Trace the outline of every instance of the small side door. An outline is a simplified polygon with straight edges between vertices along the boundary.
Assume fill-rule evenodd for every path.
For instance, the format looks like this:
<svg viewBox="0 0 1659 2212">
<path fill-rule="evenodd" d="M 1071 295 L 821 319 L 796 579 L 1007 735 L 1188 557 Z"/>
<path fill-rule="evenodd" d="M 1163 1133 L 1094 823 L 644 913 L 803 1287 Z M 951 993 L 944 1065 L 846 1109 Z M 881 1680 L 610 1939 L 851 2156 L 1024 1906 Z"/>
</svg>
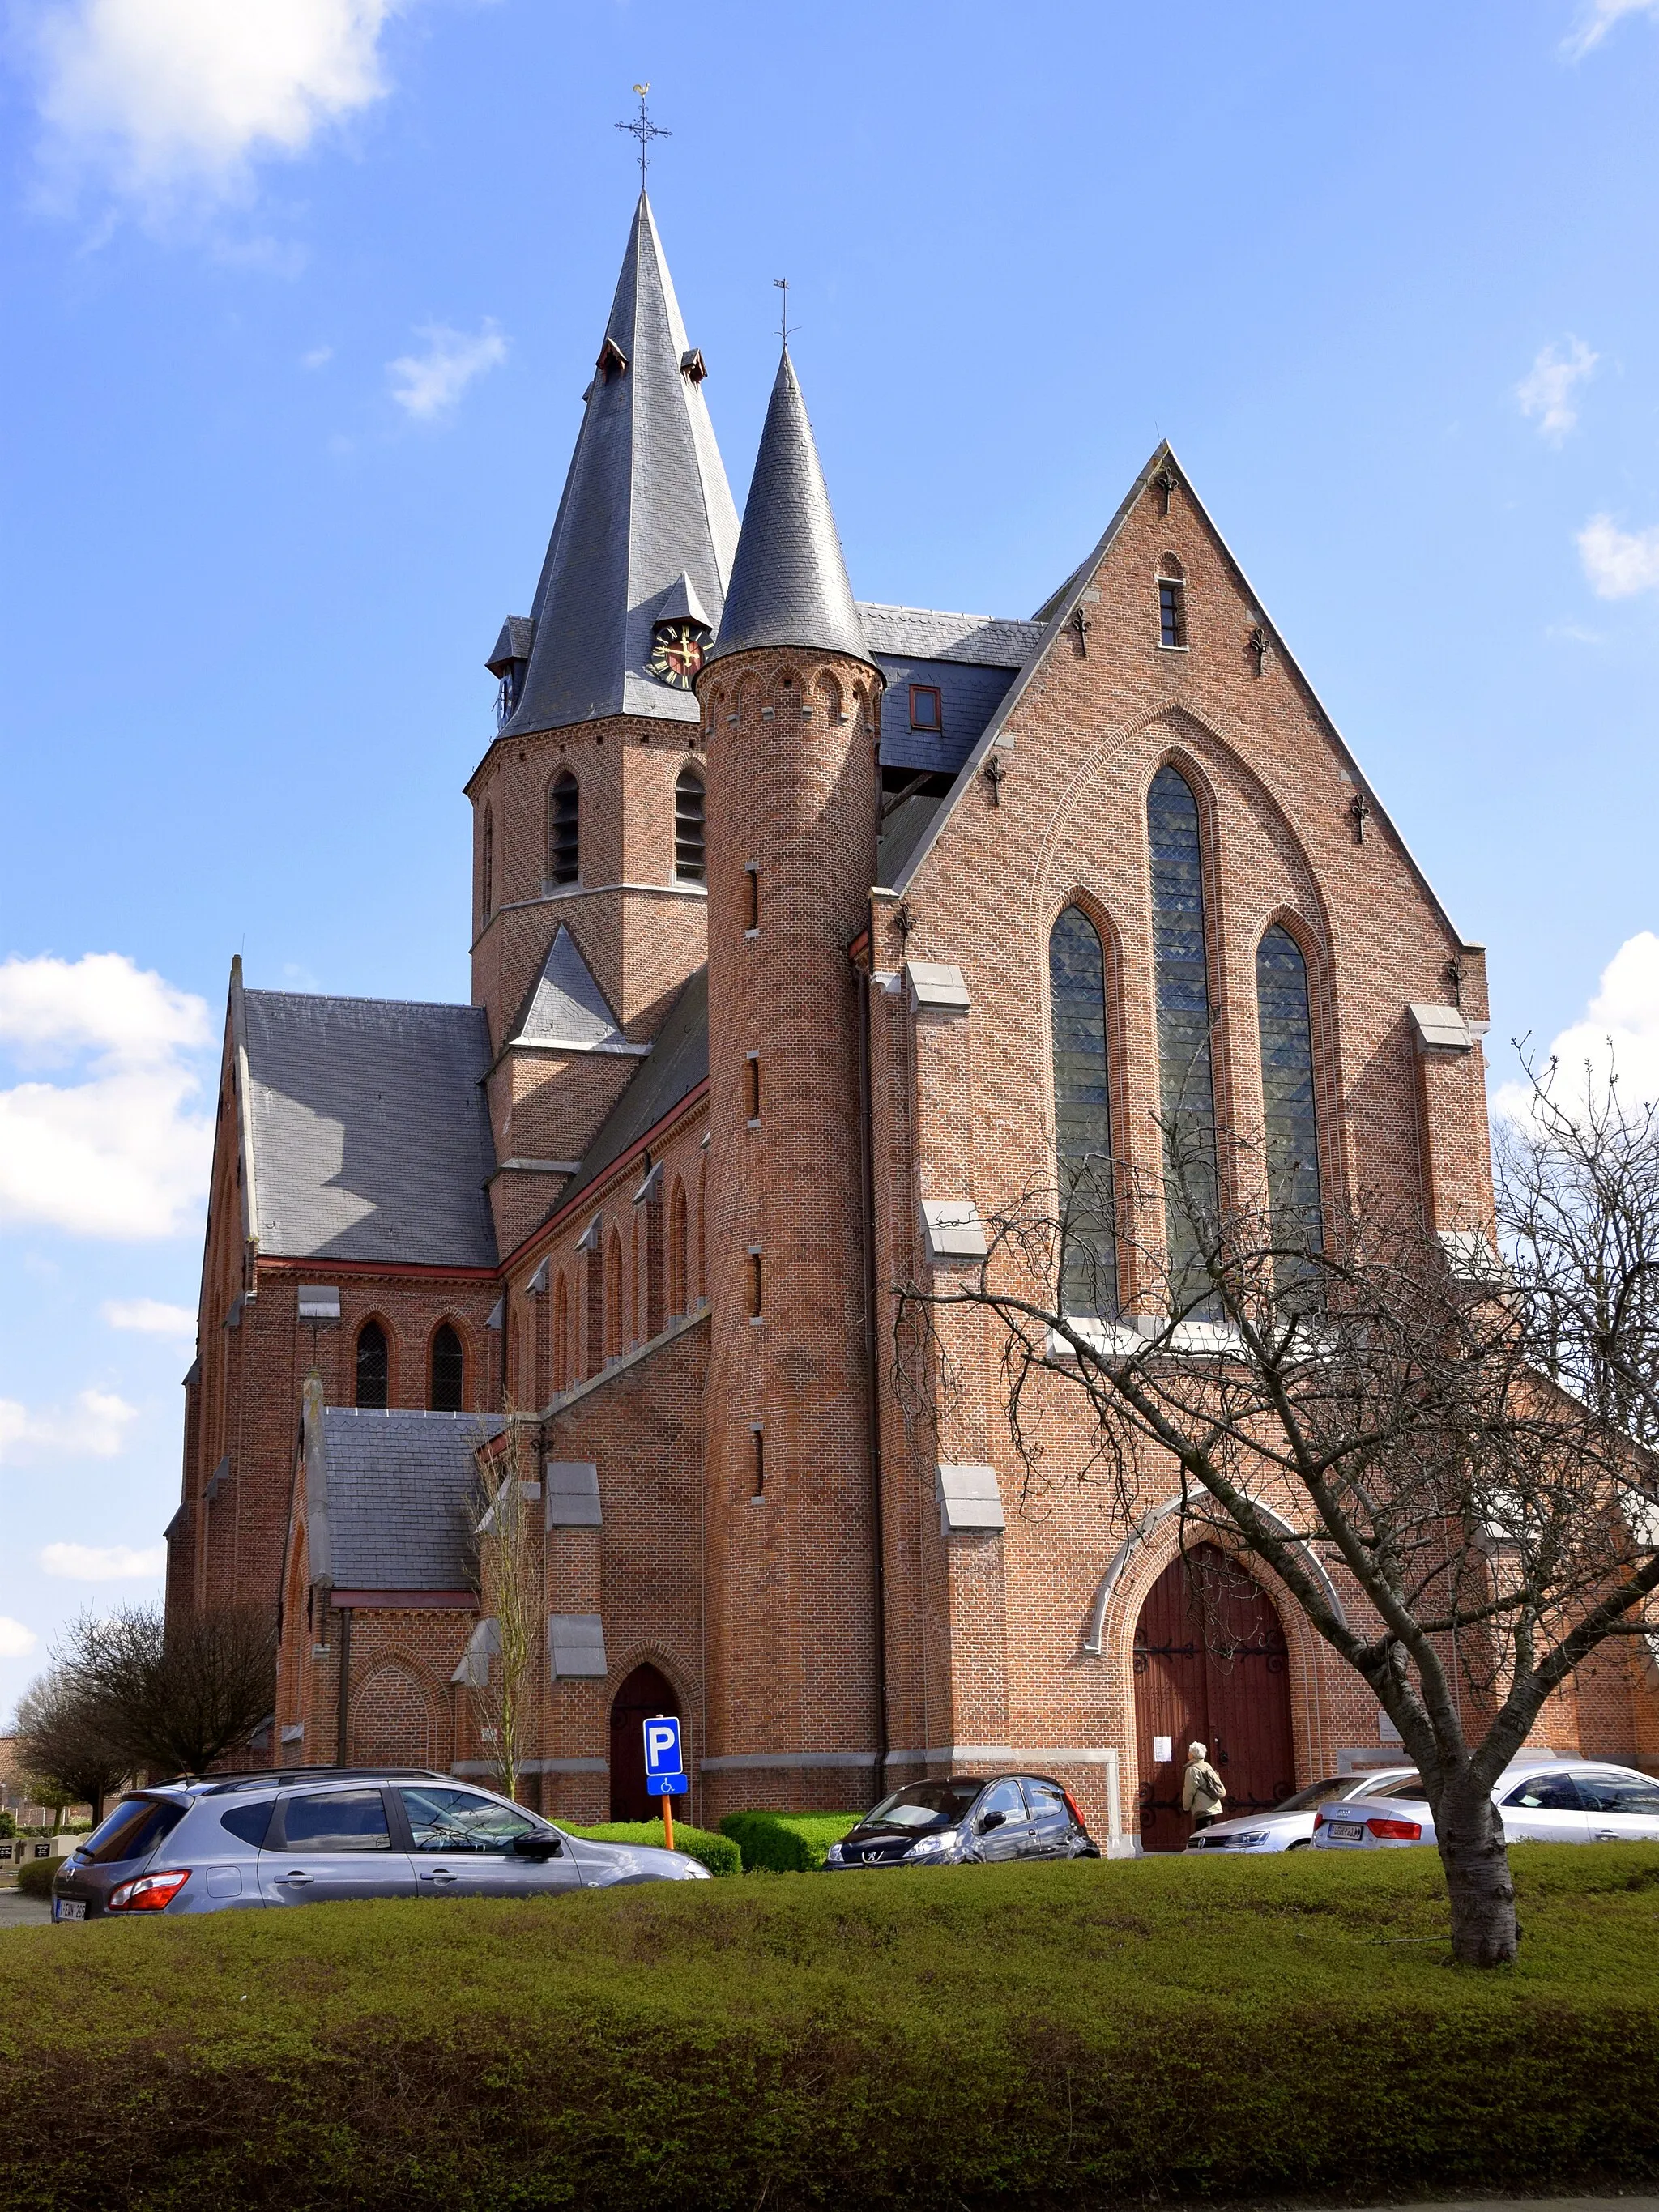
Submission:
<svg viewBox="0 0 1659 2212">
<path fill-rule="evenodd" d="M 974 1816 L 976 1856 L 984 1862 L 1008 1861 L 1025 1856 L 1030 1847 L 1031 1823 L 1018 1781 L 1012 1778 L 993 1784 L 983 1795 Z"/>
<path fill-rule="evenodd" d="M 574 1856 L 553 1831 L 501 1801 L 468 1789 L 437 1784 L 400 1784 L 393 1790 L 407 1830 L 416 1893 L 423 1896 L 523 1896 L 547 1894 L 580 1887 L 580 1874 Z M 551 1849 L 530 1857 L 516 1849 L 518 1838 L 544 1838 Z"/>
<path fill-rule="evenodd" d="M 1062 1858 L 1070 1855 L 1073 1821 L 1060 1785 L 1043 1778 L 1022 1777 L 1022 1784 L 1030 1814 L 1030 1828 L 1025 1856 L 1038 1858 Z"/>
<path fill-rule="evenodd" d="M 409 1854 L 395 1844 L 383 1792 L 374 1786 L 358 1786 L 284 1795 L 277 1800 L 276 1816 L 258 1858 L 259 1890 L 267 1905 L 282 1905 L 413 1894 L 414 1881 Z"/>
<path fill-rule="evenodd" d="M 1583 1843 L 1588 1837 L 1587 1816 L 1573 1775 L 1565 1771 L 1549 1771 L 1525 1778 L 1500 1794 L 1500 1809 L 1507 1843 L 1533 1840 Z"/>
<path fill-rule="evenodd" d="M 1596 1841 L 1631 1840 L 1644 1841 L 1659 1840 L 1659 1781 L 1632 1771 L 1579 1771 L 1575 1777 L 1580 1795 L 1586 1807 L 1589 1838 Z"/>
</svg>

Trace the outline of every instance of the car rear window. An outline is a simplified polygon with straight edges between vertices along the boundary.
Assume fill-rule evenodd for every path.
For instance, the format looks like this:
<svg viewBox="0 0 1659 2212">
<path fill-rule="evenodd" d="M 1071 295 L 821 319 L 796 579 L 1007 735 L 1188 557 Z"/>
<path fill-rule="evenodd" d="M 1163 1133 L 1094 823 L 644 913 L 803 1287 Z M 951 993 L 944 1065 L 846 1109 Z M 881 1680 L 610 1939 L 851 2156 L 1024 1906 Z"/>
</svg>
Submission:
<svg viewBox="0 0 1659 2212">
<path fill-rule="evenodd" d="M 101 1864 L 124 1862 L 149 1856 L 183 1819 L 185 1807 L 171 1802 L 142 1798 L 125 1801 L 95 1830 L 81 1848 L 93 1863 Z"/>
<path fill-rule="evenodd" d="M 230 1833 L 242 1841 L 257 1848 L 263 1845 L 270 1825 L 275 1802 L 274 1798 L 268 1797 L 249 1804 L 230 1808 L 221 1815 L 221 1825 Z"/>
<path fill-rule="evenodd" d="M 392 1843 L 382 1797 L 378 1789 L 323 1792 L 287 1799 L 284 1816 L 283 1848 L 291 1851 L 337 1852 L 391 1850 Z"/>
</svg>

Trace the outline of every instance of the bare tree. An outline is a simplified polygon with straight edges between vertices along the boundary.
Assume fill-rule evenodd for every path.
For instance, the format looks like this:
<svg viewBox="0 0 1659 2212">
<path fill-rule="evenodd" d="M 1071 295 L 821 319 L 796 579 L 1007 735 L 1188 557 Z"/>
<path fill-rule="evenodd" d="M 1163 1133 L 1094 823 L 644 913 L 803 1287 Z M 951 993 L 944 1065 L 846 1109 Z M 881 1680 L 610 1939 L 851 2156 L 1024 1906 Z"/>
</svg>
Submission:
<svg viewBox="0 0 1659 2212">
<path fill-rule="evenodd" d="M 470 1698 L 481 1739 L 491 1759 L 496 1786 L 507 1797 L 515 1797 L 530 1744 L 540 1611 L 539 1564 L 533 1508 L 527 1489 L 536 1482 L 535 1455 L 526 1425 L 509 1405 L 500 1436 L 480 1444 L 479 1516 L 474 1541 L 481 1617 L 488 1632 L 469 1674 Z"/>
<path fill-rule="evenodd" d="M 1259 1146 L 1216 1141 L 1193 1118 L 1167 1118 L 1158 1177 L 1103 1158 L 1062 1164 L 1060 1190 L 1029 1192 L 991 1219 L 988 1257 L 974 1273 L 899 1287 L 896 1353 L 913 1404 L 946 1405 L 957 1382 L 952 1308 L 988 1311 L 998 1327 L 1005 1405 L 1029 1489 L 1058 1479 L 1104 1483 L 1126 1523 L 1176 1488 L 1184 1549 L 1218 1539 L 1269 1566 L 1324 1642 L 1365 1681 L 1393 1722 L 1425 1782 L 1447 1886 L 1455 1957 L 1484 1966 L 1515 1955 L 1515 1898 L 1493 1786 L 1551 1695 L 1605 1638 L 1644 1631 L 1644 1608 L 1659 1581 L 1654 1463 L 1641 1445 L 1659 1430 L 1652 1260 L 1659 1251 L 1659 1135 L 1653 1119 L 1593 1121 L 1556 1104 L 1510 1150 L 1500 1212 L 1506 1266 L 1485 1229 L 1440 1235 L 1378 1200 L 1355 1202 L 1338 1218 L 1285 1202 L 1286 1182 Z"/>
<path fill-rule="evenodd" d="M 55 1656 L 64 1677 L 106 1740 L 130 1765 L 166 1773 L 202 1773 L 246 1739 L 271 1708 L 276 1660 L 275 1625 L 259 1607 L 227 1607 L 187 1617 L 168 1628 L 160 1608 L 136 1605 L 122 1607 L 106 1620 L 84 1616 L 75 1624 Z"/>
<path fill-rule="evenodd" d="M 83 1802 L 91 1807 L 94 1821 L 101 1820 L 105 1799 L 127 1776 L 131 1764 L 107 1738 L 88 1699 L 61 1666 L 55 1666 L 31 1684 L 18 1702 L 16 1723 L 21 1763 L 35 1800 L 59 1814 Z"/>
</svg>

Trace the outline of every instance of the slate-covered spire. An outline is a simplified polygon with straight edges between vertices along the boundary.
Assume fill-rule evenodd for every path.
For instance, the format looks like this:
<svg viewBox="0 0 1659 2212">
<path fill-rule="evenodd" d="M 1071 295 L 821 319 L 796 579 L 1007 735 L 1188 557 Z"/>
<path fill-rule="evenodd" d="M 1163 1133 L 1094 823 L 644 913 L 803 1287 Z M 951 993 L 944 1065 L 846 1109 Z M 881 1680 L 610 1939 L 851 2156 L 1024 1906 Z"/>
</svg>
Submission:
<svg viewBox="0 0 1659 2212">
<path fill-rule="evenodd" d="M 690 346 L 647 196 L 641 192 L 562 500 L 532 606 L 533 646 L 505 733 L 518 735 L 625 713 L 696 721 L 696 696 L 655 678 L 647 670 L 660 604 L 683 609 L 688 589 L 711 623 L 719 623 L 738 533 L 737 516 L 702 391 L 703 361 Z"/>
<path fill-rule="evenodd" d="M 868 662 L 872 659 L 855 606 L 810 422 L 787 346 L 775 381 L 712 659 L 762 647 L 799 647 L 845 654 Z"/>
</svg>

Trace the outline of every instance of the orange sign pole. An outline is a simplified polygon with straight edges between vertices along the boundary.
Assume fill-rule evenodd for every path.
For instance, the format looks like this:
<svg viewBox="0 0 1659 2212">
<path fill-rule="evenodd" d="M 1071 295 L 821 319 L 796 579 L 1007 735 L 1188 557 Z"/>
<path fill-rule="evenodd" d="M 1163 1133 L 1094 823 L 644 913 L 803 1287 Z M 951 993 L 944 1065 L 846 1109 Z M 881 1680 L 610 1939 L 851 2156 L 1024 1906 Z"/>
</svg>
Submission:
<svg viewBox="0 0 1659 2212">
<path fill-rule="evenodd" d="M 661 1798 L 663 1824 L 665 1828 L 665 1843 L 667 1849 L 674 1849 L 673 1822 L 672 1807 L 672 1796 L 665 1792 Z"/>
</svg>

